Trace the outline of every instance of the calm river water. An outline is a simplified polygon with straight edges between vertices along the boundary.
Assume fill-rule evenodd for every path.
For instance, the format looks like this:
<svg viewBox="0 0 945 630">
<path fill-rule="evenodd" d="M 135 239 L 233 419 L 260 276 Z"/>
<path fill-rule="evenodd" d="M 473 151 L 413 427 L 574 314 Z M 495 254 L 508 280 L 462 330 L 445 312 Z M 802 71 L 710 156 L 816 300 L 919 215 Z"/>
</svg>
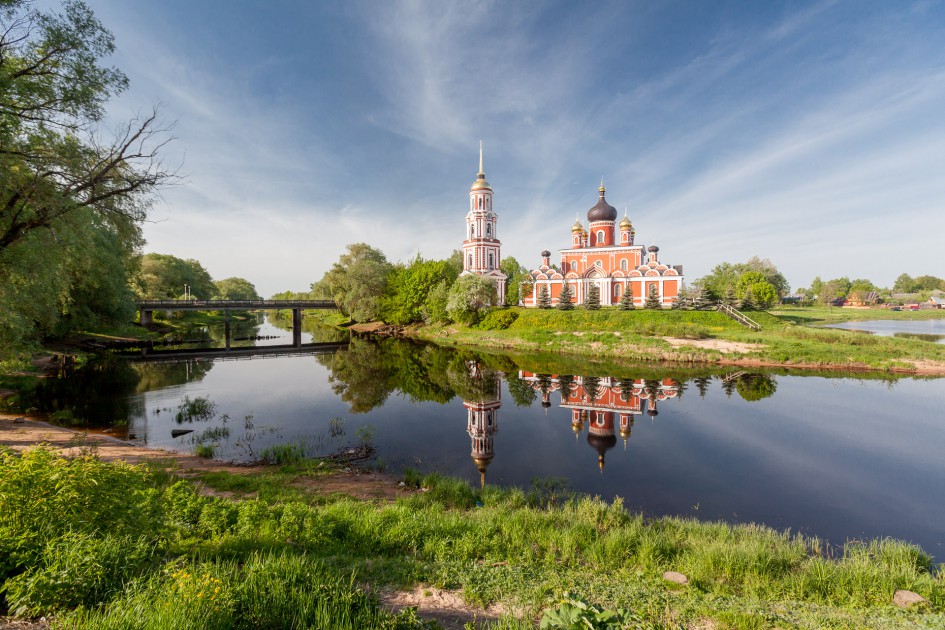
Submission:
<svg viewBox="0 0 945 630">
<path fill-rule="evenodd" d="M 466 478 L 472 482 L 529 487 L 534 479 L 566 480 L 570 488 L 611 499 L 620 495 L 628 507 L 652 515 L 679 515 L 736 522 L 755 522 L 825 538 L 836 545 L 848 539 L 889 536 L 915 542 L 940 559 L 945 555 L 945 379 L 892 379 L 725 370 L 692 371 L 563 361 L 560 357 L 485 355 L 394 340 L 355 339 L 336 354 L 265 357 L 249 360 L 190 360 L 162 363 L 134 362 L 106 357 L 66 379 L 51 379 L 35 404 L 47 410 L 67 409 L 96 426 L 112 426 L 117 433 L 151 446 L 192 453 L 197 443 L 214 444 L 218 458 L 250 461 L 271 445 L 301 444 L 311 456 L 328 454 L 367 440 L 377 448 L 377 463 L 396 473 L 405 466 Z M 186 399 L 212 402 L 205 418 L 175 418 Z M 249 333 L 282 338 L 257 343 L 288 343 L 292 335 L 263 322 Z M 337 339 L 338 332 L 311 329 L 303 341 Z"/>
</svg>

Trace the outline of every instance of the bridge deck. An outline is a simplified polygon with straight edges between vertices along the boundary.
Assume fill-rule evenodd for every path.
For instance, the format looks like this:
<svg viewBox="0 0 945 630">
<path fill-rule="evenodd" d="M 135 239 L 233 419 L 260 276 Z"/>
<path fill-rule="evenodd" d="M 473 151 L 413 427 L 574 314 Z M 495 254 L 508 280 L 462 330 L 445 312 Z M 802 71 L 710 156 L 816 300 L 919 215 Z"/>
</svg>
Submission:
<svg viewBox="0 0 945 630">
<path fill-rule="evenodd" d="M 329 300 L 150 300 L 137 302 L 138 310 L 213 310 L 236 309 L 250 310 L 275 309 L 333 309 L 337 308 L 333 301 Z"/>
</svg>

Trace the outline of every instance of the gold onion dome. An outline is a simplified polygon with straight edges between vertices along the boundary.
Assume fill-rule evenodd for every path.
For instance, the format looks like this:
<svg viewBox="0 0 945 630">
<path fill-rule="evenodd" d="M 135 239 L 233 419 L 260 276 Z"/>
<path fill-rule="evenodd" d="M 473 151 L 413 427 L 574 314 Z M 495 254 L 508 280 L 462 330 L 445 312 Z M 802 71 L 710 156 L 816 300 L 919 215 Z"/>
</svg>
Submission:
<svg viewBox="0 0 945 630">
<path fill-rule="evenodd" d="M 579 220 L 577 220 L 572 227 L 572 232 L 581 232 L 585 231 L 583 226 Z"/>
<path fill-rule="evenodd" d="M 619 224 L 621 228 L 627 228 L 632 227 L 632 223 L 626 215 L 625 216 L 621 221 L 620 224 Z"/>
<path fill-rule="evenodd" d="M 492 190 L 490 184 L 486 181 L 484 173 L 480 172 L 478 175 L 477 181 L 476 179 L 471 186 L 471 191 L 476 190 Z"/>
</svg>

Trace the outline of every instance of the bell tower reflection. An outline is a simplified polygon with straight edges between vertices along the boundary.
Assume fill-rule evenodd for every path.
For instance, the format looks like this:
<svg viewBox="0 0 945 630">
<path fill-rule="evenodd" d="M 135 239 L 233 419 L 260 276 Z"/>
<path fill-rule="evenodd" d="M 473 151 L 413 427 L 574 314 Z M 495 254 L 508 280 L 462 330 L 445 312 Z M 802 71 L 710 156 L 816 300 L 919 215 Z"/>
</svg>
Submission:
<svg viewBox="0 0 945 630">
<path fill-rule="evenodd" d="M 481 487 L 485 486 L 486 471 L 494 456 L 494 435 L 498 431 L 497 412 L 501 405 L 501 390 L 498 375 L 489 370 L 484 371 L 476 361 L 467 361 L 466 366 L 469 378 L 476 384 L 469 393 L 476 393 L 472 396 L 464 397 L 463 405 L 467 411 L 467 432 L 471 440 L 471 457 L 480 473 Z"/>
</svg>

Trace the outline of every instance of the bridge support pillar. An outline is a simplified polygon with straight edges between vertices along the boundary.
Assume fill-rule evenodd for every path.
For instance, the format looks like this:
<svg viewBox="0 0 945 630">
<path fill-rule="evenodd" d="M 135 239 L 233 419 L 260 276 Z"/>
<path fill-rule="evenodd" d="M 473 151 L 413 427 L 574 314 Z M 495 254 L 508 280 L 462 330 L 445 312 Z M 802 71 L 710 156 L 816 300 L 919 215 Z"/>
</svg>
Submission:
<svg viewBox="0 0 945 630">
<path fill-rule="evenodd" d="M 292 311 L 293 337 L 293 344 L 297 347 L 301 346 L 302 318 L 302 308 L 293 308 Z"/>
<path fill-rule="evenodd" d="M 229 309 L 224 309 L 225 317 L 225 348 L 228 352 L 231 348 L 231 340 L 230 317 L 230 313 Z"/>
<path fill-rule="evenodd" d="M 149 326 L 153 324 L 153 310 L 145 310 L 141 309 L 140 312 L 139 324 L 143 326 Z"/>
</svg>

